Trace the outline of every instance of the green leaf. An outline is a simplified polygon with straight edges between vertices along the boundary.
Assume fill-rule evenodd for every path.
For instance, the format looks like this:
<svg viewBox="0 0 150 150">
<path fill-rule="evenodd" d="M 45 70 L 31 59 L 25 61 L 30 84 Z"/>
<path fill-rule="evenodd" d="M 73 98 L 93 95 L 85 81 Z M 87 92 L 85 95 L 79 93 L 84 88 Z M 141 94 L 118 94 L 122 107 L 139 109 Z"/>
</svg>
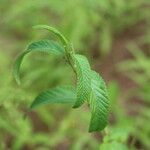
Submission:
<svg viewBox="0 0 150 150">
<path fill-rule="evenodd" d="M 92 114 L 90 123 L 89 132 L 98 131 L 100 131 L 104 129 L 107 124 L 108 116 L 109 104 L 109 100 L 107 90 L 105 84 L 105 83 L 101 77 L 100 78 L 99 74 L 94 71 L 92 71 L 91 74 L 92 78 L 91 85 L 91 89 L 92 89 L 90 94 L 90 98 L 89 105 L 90 103 L 91 112 Z"/>
<path fill-rule="evenodd" d="M 47 25 L 37 25 L 35 26 L 34 27 L 34 28 L 39 29 L 45 29 L 53 33 L 58 37 L 59 37 L 59 38 L 64 45 L 67 46 L 68 42 L 68 41 L 63 34 L 60 33 L 57 29 Z"/>
<path fill-rule="evenodd" d="M 73 88 L 65 87 L 55 87 L 57 88 L 53 88 L 45 91 L 40 94 L 38 95 L 40 96 L 37 96 L 31 105 L 31 109 L 35 108 L 42 105 L 49 104 L 57 103 L 68 104 L 73 104 L 75 102 L 76 98 L 76 94 L 74 89 Z"/>
<path fill-rule="evenodd" d="M 64 55 L 65 51 L 63 47 L 57 42 L 52 40 L 39 40 L 41 41 L 34 42 L 30 44 L 27 48 L 27 51 L 34 51 L 45 52 L 51 54 L 60 55 Z"/>
<path fill-rule="evenodd" d="M 65 53 L 65 51 L 63 47 L 56 42 L 51 40 L 43 40 L 35 42 L 34 42 L 29 45 L 26 50 L 27 51 L 25 51 L 16 59 L 13 71 L 14 76 L 18 84 L 20 84 L 19 73 L 20 68 L 22 60 L 23 60 L 24 56 L 30 52 L 45 52 L 49 54 L 62 55 L 66 54 Z"/>
<path fill-rule="evenodd" d="M 91 80 L 90 75 L 91 75 L 90 73 L 91 71 L 89 63 L 86 57 L 85 57 L 81 55 L 75 55 L 76 70 L 77 74 L 77 99 L 73 107 L 74 108 L 76 108 L 80 106 L 87 100 L 88 100 L 91 89 Z"/>
</svg>

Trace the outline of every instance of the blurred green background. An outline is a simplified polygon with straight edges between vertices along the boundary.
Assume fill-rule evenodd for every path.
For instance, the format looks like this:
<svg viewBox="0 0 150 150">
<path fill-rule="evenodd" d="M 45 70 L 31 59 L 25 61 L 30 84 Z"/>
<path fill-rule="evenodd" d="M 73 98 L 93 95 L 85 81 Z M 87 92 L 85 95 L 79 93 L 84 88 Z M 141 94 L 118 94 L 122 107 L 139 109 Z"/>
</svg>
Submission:
<svg viewBox="0 0 150 150">
<path fill-rule="evenodd" d="M 150 150 L 150 27 L 150 0 L 53 0 L 0 0 L 0 150 Z M 101 74 L 106 81 L 109 91 L 111 103 L 110 117 L 108 126 L 105 132 L 97 133 L 88 133 L 88 126 L 90 118 L 90 113 L 86 105 L 78 109 L 72 109 L 71 106 L 59 105 L 47 105 L 28 113 L 28 117 L 24 120 L 23 116 L 28 110 L 30 104 L 37 94 L 45 89 L 59 85 L 71 83 L 71 80 L 75 80 L 73 73 L 67 65 L 57 58 L 37 53 L 31 54 L 26 58 L 22 67 L 21 80 L 23 85 L 17 86 L 12 76 L 12 66 L 18 54 L 24 50 L 29 42 L 45 38 L 56 38 L 44 31 L 39 31 L 32 29 L 32 25 L 46 24 L 57 28 L 72 41 L 77 53 L 81 53 L 87 56 L 91 63 L 93 68 Z"/>
</svg>

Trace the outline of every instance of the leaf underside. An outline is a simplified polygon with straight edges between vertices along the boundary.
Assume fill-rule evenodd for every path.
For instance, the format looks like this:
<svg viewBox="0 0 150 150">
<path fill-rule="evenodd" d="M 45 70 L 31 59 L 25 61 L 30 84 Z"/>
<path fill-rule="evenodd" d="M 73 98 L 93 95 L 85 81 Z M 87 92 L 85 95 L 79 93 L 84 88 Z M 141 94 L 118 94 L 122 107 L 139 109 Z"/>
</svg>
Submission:
<svg viewBox="0 0 150 150">
<path fill-rule="evenodd" d="M 75 102 L 76 98 L 76 94 L 74 89 L 69 87 L 55 87 L 57 88 L 53 88 L 45 91 L 38 95 L 35 99 L 31 105 L 30 109 L 31 108 L 32 109 L 42 105 L 49 104 L 59 103 L 64 104 L 73 104 Z"/>
<path fill-rule="evenodd" d="M 13 73 L 16 80 L 18 84 L 20 84 L 20 80 L 19 75 L 20 67 L 23 60 L 24 56 L 30 52 L 44 52 L 50 54 L 60 55 L 64 55 L 65 53 L 65 51 L 63 47 L 56 42 L 51 40 L 42 40 L 40 41 L 34 42 L 29 45 L 26 50 L 27 51 L 25 51 L 21 54 L 20 55 L 16 60 L 14 66 Z"/>
<path fill-rule="evenodd" d="M 77 79 L 77 99 L 73 107 L 74 108 L 76 108 L 80 106 L 87 100 L 88 100 L 89 94 L 91 89 L 90 85 L 91 81 L 90 76 L 90 71 L 91 71 L 89 63 L 86 57 L 85 57 L 81 55 L 77 55 L 76 53 L 75 58 L 76 63 Z"/>
<path fill-rule="evenodd" d="M 64 34 L 62 34 L 56 29 L 50 26 L 46 25 L 38 25 L 34 26 L 34 28 L 39 29 L 45 29 L 55 34 L 61 41 L 65 46 L 68 44 L 68 40 L 62 35 Z"/>
</svg>

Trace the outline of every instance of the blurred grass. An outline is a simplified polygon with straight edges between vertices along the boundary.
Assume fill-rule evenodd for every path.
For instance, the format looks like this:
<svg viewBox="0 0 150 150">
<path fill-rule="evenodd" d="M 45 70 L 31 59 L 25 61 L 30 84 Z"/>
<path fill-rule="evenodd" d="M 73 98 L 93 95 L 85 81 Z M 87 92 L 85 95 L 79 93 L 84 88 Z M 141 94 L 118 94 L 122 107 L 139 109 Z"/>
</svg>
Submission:
<svg viewBox="0 0 150 150">
<path fill-rule="evenodd" d="M 139 149 L 146 150 L 150 149 L 149 139 L 150 129 L 149 125 L 150 115 L 149 106 L 150 108 L 150 90 L 149 81 L 150 74 L 149 70 L 150 66 L 150 39 L 149 35 L 150 13 L 150 4 L 148 0 L 138 0 L 134 1 L 124 0 L 107 0 L 103 1 L 93 0 L 78 0 L 74 1 L 70 0 L 61 1 L 61 0 L 50 1 L 44 0 L 42 1 L 38 0 L 34 1 L 24 0 L 1 0 L 0 3 L 0 59 L 0 135 L 0 149 L 5 150 L 9 149 L 16 150 L 33 150 L 64 149 L 81 150 L 85 149 L 92 150 L 103 150 L 112 148 L 113 149 Z M 36 40 L 40 38 L 55 38 L 46 32 L 33 30 L 32 26 L 37 24 L 46 24 L 57 27 L 60 30 L 72 41 L 76 50 L 87 55 L 90 59 L 94 66 L 102 66 L 102 68 L 96 68 L 106 78 L 110 94 L 111 104 L 110 122 L 106 133 L 97 133 L 91 134 L 87 133 L 89 119 L 90 115 L 85 105 L 82 109 L 72 110 L 70 106 L 58 106 L 58 105 L 42 107 L 34 111 L 29 113 L 27 119 L 23 120 L 23 115 L 27 111 L 30 104 L 36 95 L 41 91 L 48 88 L 53 87 L 59 84 L 68 84 L 75 81 L 75 79 L 71 70 L 62 60 L 43 55 L 37 54 L 28 56 L 24 61 L 21 77 L 22 84 L 19 88 L 12 77 L 12 65 L 17 55 L 25 48 L 27 43 L 32 40 Z M 107 64 L 110 64 L 109 68 Z"/>
</svg>

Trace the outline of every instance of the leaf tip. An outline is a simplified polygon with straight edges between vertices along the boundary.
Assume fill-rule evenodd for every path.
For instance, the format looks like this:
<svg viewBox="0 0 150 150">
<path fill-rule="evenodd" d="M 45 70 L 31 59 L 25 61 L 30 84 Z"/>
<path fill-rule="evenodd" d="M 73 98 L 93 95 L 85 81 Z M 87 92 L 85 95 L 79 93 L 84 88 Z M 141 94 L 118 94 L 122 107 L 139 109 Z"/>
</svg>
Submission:
<svg viewBox="0 0 150 150">
<path fill-rule="evenodd" d="M 103 130 L 105 128 L 100 129 L 96 129 L 89 127 L 89 131 L 88 129 L 89 133 L 94 132 L 99 132 Z"/>
<path fill-rule="evenodd" d="M 37 29 L 42 27 L 44 25 L 36 25 L 32 26 L 33 29 Z"/>
<path fill-rule="evenodd" d="M 75 103 L 72 108 L 74 108 L 74 109 L 79 107 L 83 104 Z"/>
<path fill-rule="evenodd" d="M 47 25 L 41 24 L 37 25 L 32 26 L 33 29 L 46 29 L 53 28 Z"/>
<path fill-rule="evenodd" d="M 35 105 L 34 106 L 34 101 L 30 104 L 29 109 L 31 111 L 34 109 Z"/>
<path fill-rule="evenodd" d="M 14 70 L 13 75 L 15 80 L 18 85 L 22 85 L 21 84 L 20 78 L 17 71 L 16 73 L 16 70 Z"/>
<path fill-rule="evenodd" d="M 73 105 L 73 106 L 71 107 L 75 109 L 79 107 L 75 105 Z"/>
</svg>

